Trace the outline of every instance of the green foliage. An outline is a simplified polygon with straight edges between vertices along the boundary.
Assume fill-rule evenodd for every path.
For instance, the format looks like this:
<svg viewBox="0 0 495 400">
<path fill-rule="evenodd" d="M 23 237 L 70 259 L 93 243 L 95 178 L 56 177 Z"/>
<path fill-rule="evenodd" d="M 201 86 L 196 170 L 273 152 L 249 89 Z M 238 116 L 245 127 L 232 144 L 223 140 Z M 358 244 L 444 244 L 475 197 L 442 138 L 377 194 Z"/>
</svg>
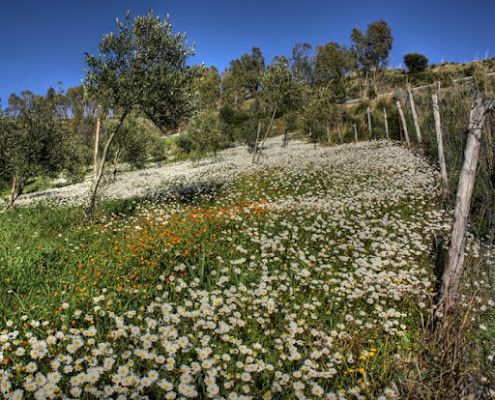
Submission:
<svg viewBox="0 0 495 400">
<path fill-rule="evenodd" d="M 362 68 L 369 71 L 370 70 L 385 66 L 388 62 L 388 58 L 392 45 L 393 39 L 390 27 L 388 25 L 385 21 L 379 20 L 368 25 L 366 34 L 363 34 L 359 29 L 354 28 L 351 35 L 351 39 L 353 43 L 353 49 Z"/>
<path fill-rule="evenodd" d="M 253 46 L 251 54 L 245 54 L 241 56 L 240 61 L 244 72 L 245 84 L 245 88 L 250 94 L 254 94 L 258 91 L 261 84 L 262 77 L 265 70 L 265 62 L 264 58 L 260 49 Z"/>
<path fill-rule="evenodd" d="M 291 67 L 291 72 L 295 79 L 299 80 L 305 83 L 310 83 L 313 79 L 313 68 L 311 62 L 311 56 L 312 48 L 311 44 L 307 43 L 296 43 L 292 50 Z"/>
<path fill-rule="evenodd" d="M 241 140 L 244 127 L 247 122 L 251 117 L 247 111 L 241 110 L 234 110 L 230 105 L 225 105 L 220 109 L 219 114 L 219 119 L 220 129 L 228 141 L 232 143 L 236 141 Z"/>
<path fill-rule="evenodd" d="M 216 66 L 212 66 L 209 68 L 204 68 L 201 75 L 198 78 L 195 83 L 195 89 L 197 92 L 197 107 L 199 111 L 217 108 L 216 107 L 220 98 L 220 92 L 221 78 Z"/>
<path fill-rule="evenodd" d="M 369 85 L 369 73 L 373 71 L 373 83 L 374 89 L 376 92 L 377 78 L 377 74 L 379 70 L 388 64 L 388 59 L 393 40 L 391 29 L 385 21 L 381 20 L 369 24 L 365 35 L 359 29 L 354 28 L 351 34 L 352 47 L 352 51 L 356 56 L 358 62 L 363 72 L 365 85 Z"/>
<path fill-rule="evenodd" d="M 284 57 L 275 57 L 273 61 L 268 67 L 263 76 L 262 85 L 261 98 L 264 104 L 271 110 L 279 110 L 282 112 L 292 111 L 301 107 L 302 103 L 302 86 L 300 82 L 294 79 L 289 69 L 289 61 Z"/>
<path fill-rule="evenodd" d="M 114 153 L 119 150 L 122 153 L 121 160 L 130 164 L 134 168 L 143 168 L 150 157 L 150 152 L 153 142 L 159 137 L 161 132 L 146 118 L 135 115 L 130 115 L 121 126 L 121 134 L 116 137 L 111 149 Z M 106 130 L 111 132 L 115 127 L 118 122 L 114 119 L 105 120 L 104 126 Z"/>
<path fill-rule="evenodd" d="M 100 55 L 96 56 L 86 54 L 86 62 L 88 66 L 85 86 L 90 94 L 101 101 L 105 107 L 112 110 L 119 120 L 109 137 L 102 154 L 98 176 L 95 181 L 86 209 L 86 219 L 91 218 L 96 201 L 96 197 L 111 143 L 126 119 L 134 110 L 138 110 L 162 129 L 178 126 L 180 122 L 191 114 L 194 108 L 193 103 L 194 94 L 191 88 L 201 71 L 200 67 L 187 65 L 187 60 L 193 53 L 193 49 L 188 47 L 185 34 L 172 33 L 172 27 L 168 18 L 162 22 L 159 17 L 154 17 L 152 9 L 147 16 L 139 16 L 135 18 L 131 27 L 129 11 L 123 24 L 117 18 L 117 33 L 106 34 L 99 45 Z"/>
<path fill-rule="evenodd" d="M 343 103 L 346 97 L 346 85 L 347 77 L 357 66 L 357 60 L 354 53 L 346 47 L 334 42 L 330 42 L 323 46 L 319 45 L 316 49 L 316 54 L 314 58 L 314 83 L 320 87 L 324 86 L 330 89 L 333 102 Z"/>
<path fill-rule="evenodd" d="M 146 117 L 162 128 L 174 127 L 193 110 L 192 101 L 191 85 L 201 71 L 197 66 L 188 66 L 187 59 L 194 54 L 193 49 L 188 47 L 185 34 L 173 33 L 169 17 L 162 22 L 159 17 L 154 17 L 152 9 L 148 15 L 135 17 L 131 27 L 129 11 L 124 22 L 117 20 L 117 33 L 106 34 L 99 45 L 100 55 L 96 56 L 86 53 L 86 62 L 88 66 L 85 85 L 88 91 L 98 98 L 118 115 L 126 115 L 136 108 L 140 108 Z"/>
<path fill-rule="evenodd" d="M 319 98 L 313 100 L 304 107 L 304 129 L 313 143 L 320 143 L 326 134 L 327 127 L 329 126 L 329 121 L 331 114 L 331 112 L 328 101 L 323 98 Z"/>
<path fill-rule="evenodd" d="M 225 104 L 232 104 L 235 108 L 240 107 L 245 100 L 247 94 L 254 96 L 258 91 L 260 87 L 263 74 L 265 70 L 265 61 L 260 49 L 253 46 L 251 54 L 243 54 L 240 58 L 231 61 L 228 68 L 224 70 L 222 78 L 222 97 Z"/>
<path fill-rule="evenodd" d="M 199 112 L 191 120 L 187 129 L 187 133 L 179 135 L 176 141 L 176 145 L 183 151 L 187 153 L 195 152 L 198 157 L 201 158 L 208 152 L 212 152 L 216 155 L 219 150 L 225 147 L 228 143 L 220 128 L 218 114 L 213 112 Z"/>
<path fill-rule="evenodd" d="M 421 54 L 412 52 L 404 55 L 404 63 L 405 65 L 411 73 L 416 73 L 425 71 L 428 65 L 428 58 Z"/>
<path fill-rule="evenodd" d="M 245 99 L 245 95 L 246 91 L 244 81 L 242 66 L 239 60 L 234 60 L 230 62 L 230 66 L 224 70 L 222 77 L 222 91 L 221 96 L 224 104 L 231 104 L 233 107 L 238 108 L 242 105 Z"/>
<path fill-rule="evenodd" d="M 20 98 L 14 94 L 9 98 L 8 118 L 2 121 L 0 125 L 0 140 L 3 169 L 1 175 L 3 181 L 13 181 L 15 192 L 12 201 L 22 193 L 28 181 L 32 178 L 39 176 L 56 176 L 66 165 L 68 150 L 66 146 L 67 126 L 58 119 L 58 110 L 55 97 L 49 93 L 47 97 L 37 95 L 25 90 Z"/>
<path fill-rule="evenodd" d="M 192 152 L 194 149 L 194 142 L 192 136 L 182 133 L 175 140 L 175 144 L 178 149 L 184 153 L 188 154 Z"/>
<path fill-rule="evenodd" d="M 171 151 L 169 142 L 164 137 L 158 136 L 154 136 L 150 145 L 149 150 L 149 154 L 152 162 L 161 162 L 167 160 L 169 152 Z"/>
</svg>

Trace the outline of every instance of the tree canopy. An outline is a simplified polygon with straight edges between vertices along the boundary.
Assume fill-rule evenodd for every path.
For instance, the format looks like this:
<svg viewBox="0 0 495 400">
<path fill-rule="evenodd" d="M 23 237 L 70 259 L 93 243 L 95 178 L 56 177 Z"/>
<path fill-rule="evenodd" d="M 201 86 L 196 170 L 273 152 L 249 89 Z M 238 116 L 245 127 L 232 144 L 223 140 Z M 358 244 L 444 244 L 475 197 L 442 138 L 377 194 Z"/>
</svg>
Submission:
<svg viewBox="0 0 495 400">
<path fill-rule="evenodd" d="M 413 52 L 411 52 L 404 55 L 404 63 L 405 65 L 411 73 L 415 73 L 424 71 L 428 65 L 428 58 L 422 54 Z"/>
<path fill-rule="evenodd" d="M 369 70 L 373 70 L 387 65 L 390 51 L 392 47 L 393 39 L 391 29 L 386 21 L 380 20 L 369 24 L 365 34 L 357 28 L 354 28 L 351 35 L 351 39 L 353 43 L 353 49 L 357 56 L 359 62 L 363 69 Z"/>
<path fill-rule="evenodd" d="M 40 176 L 54 176 L 64 168 L 67 153 L 64 148 L 65 139 L 64 126 L 59 120 L 55 91 L 49 90 L 47 96 L 36 95 L 29 91 L 23 91 L 20 96 L 13 94 L 9 97 L 9 106 L 6 113 L 9 117 L 0 121 L 0 156 L 2 157 L 0 179 L 4 181 L 12 181 L 9 205 L 10 208 L 16 199 L 22 194 L 26 185 L 30 179 Z"/>
<path fill-rule="evenodd" d="M 106 34 L 99 45 L 100 54 L 96 56 L 86 53 L 87 64 L 85 85 L 88 91 L 96 96 L 117 115 L 126 115 L 136 108 L 140 108 L 145 115 L 160 127 L 173 127 L 193 111 L 191 84 L 200 71 L 200 67 L 187 65 L 188 58 L 194 54 L 193 48 L 187 46 L 186 34 L 172 32 L 172 26 L 168 17 L 163 22 L 150 11 L 147 16 L 137 16 L 131 24 L 129 11 L 123 23 L 117 19 L 117 33 Z"/>
<path fill-rule="evenodd" d="M 109 137 L 102 154 L 102 159 L 86 210 L 86 219 L 91 217 L 96 200 L 97 190 L 102 177 L 109 148 L 127 116 L 134 110 L 138 110 L 161 128 L 175 127 L 194 111 L 192 85 L 201 72 L 202 67 L 187 65 L 187 59 L 195 53 L 192 48 L 188 47 L 185 34 L 172 32 L 172 26 L 168 16 L 163 22 L 150 11 L 147 16 L 137 16 L 132 23 L 128 12 L 124 22 L 117 20 L 117 31 L 105 35 L 99 45 L 100 54 L 96 56 L 86 53 L 87 66 L 85 88 L 106 107 L 112 110 L 118 121 Z"/>
</svg>

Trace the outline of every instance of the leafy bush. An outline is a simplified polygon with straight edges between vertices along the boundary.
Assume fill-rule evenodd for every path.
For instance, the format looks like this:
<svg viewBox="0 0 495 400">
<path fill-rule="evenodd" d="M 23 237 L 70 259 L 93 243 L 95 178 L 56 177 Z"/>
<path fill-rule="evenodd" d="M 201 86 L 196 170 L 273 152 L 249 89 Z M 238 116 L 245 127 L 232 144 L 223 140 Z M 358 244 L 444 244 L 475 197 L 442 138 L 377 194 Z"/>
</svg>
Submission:
<svg viewBox="0 0 495 400">
<path fill-rule="evenodd" d="M 404 55 L 404 63 L 411 73 L 423 72 L 426 68 L 428 64 L 428 58 L 422 54 L 418 53 L 411 52 Z"/>
</svg>

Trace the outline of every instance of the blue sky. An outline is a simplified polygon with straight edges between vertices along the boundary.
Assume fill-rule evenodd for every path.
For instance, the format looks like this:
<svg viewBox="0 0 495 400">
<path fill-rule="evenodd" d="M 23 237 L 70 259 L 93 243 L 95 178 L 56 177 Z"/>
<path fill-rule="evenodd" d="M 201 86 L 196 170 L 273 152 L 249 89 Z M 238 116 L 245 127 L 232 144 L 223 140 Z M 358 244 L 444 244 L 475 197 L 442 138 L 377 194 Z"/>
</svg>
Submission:
<svg viewBox="0 0 495 400">
<path fill-rule="evenodd" d="M 218 0 L 139 0 L 0 0 L 0 97 L 4 108 L 11 92 L 18 93 L 27 89 L 43 95 L 50 86 L 56 87 L 61 80 L 63 89 L 80 84 L 84 76 L 84 52 L 96 53 L 103 34 L 115 30 L 115 17 L 123 19 L 127 10 L 131 10 L 131 16 L 146 14 L 151 7 L 162 19 L 169 13 L 174 31 L 185 32 L 190 43 L 195 43 L 196 55 L 192 61 L 216 66 L 221 72 L 230 61 L 250 52 L 253 45 L 260 48 L 268 65 L 275 55 L 290 56 L 292 47 L 298 42 L 308 42 L 314 46 L 332 41 L 349 46 L 351 30 L 356 27 L 364 31 L 369 23 L 382 19 L 391 27 L 394 40 L 390 60 L 390 67 L 401 66 L 404 54 L 413 51 L 426 55 L 432 64 L 446 61 L 462 63 L 495 56 L 495 0 L 450 1 L 420 0 L 410 1 L 360 0 L 335 2 L 330 0 L 290 0 L 282 1 L 268 0 L 232 1 Z"/>
</svg>

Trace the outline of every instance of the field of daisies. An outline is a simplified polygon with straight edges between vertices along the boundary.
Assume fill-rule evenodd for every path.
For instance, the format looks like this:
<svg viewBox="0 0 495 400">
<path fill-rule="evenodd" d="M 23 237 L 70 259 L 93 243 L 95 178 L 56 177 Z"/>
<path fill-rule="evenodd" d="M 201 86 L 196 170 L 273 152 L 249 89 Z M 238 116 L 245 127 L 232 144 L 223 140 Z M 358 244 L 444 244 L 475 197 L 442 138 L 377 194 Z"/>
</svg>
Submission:
<svg viewBox="0 0 495 400">
<path fill-rule="evenodd" d="M 97 222 L 84 224 L 80 204 L 84 201 L 85 186 L 65 188 L 26 199 L 15 210 L 0 215 L 0 248 L 0 398 L 11 399 L 385 399 L 402 398 L 415 376 L 412 361 L 423 345 L 420 334 L 434 302 L 434 278 L 431 254 L 434 238 L 449 229 L 449 222 L 439 206 L 439 174 L 421 158 L 399 145 L 381 141 L 318 148 L 294 141 L 285 149 L 272 140 L 258 165 L 253 166 L 246 148 L 231 149 L 210 160 L 125 173 L 104 190 Z M 181 200 L 179 187 L 208 188 L 201 194 Z"/>
</svg>

